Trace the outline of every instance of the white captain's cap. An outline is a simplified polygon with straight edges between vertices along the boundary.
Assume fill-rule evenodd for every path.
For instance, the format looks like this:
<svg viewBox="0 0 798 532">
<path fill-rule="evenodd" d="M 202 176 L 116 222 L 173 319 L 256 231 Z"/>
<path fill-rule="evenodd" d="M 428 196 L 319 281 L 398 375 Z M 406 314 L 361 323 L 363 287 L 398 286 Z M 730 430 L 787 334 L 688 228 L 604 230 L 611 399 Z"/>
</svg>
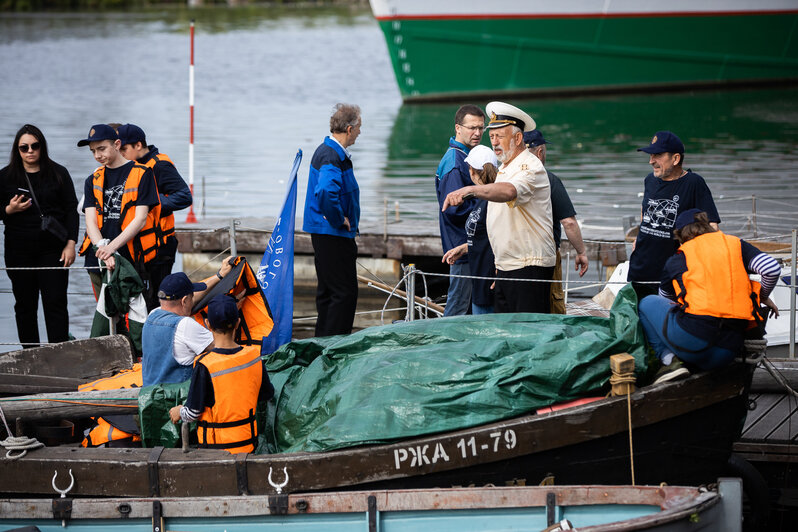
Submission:
<svg viewBox="0 0 798 532">
<path fill-rule="evenodd" d="M 524 132 L 528 132 L 536 129 L 536 124 L 530 115 L 515 106 L 502 102 L 495 101 L 489 103 L 486 108 L 487 114 L 489 118 L 489 123 L 486 129 L 492 129 L 505 127 L 510 125 L 514 125 L 518 127 Z"/>
</svg>

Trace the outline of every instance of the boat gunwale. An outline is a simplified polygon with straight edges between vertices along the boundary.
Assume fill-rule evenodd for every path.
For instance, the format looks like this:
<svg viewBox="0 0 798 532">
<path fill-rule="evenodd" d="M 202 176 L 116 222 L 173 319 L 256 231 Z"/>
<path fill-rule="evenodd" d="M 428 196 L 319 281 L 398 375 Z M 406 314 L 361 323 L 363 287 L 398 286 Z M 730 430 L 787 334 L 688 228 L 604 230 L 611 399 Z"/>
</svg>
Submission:
<svg viewBox="0 0 798 532">
<path fill-rule="evenodd" d="M 659 511 L 649 515 L 632 519 L 627 521 L 638 523 L 654 517 L 668 522 L 717 504 L 721 497 L 717 491 L 687 486 L 635 486 L 576 485 L 572 486 L 527 486 L 425 489 L 372 490 L 318 493 L 297 493 L 284 495 L 288 514 L 315 514 L 368 512 L 368 497 L 375 496 L 379 511 L 420 511 L 497 509 L 546 507 L 548 495 L 554 493 L 557 507 L 593 506 L 619 504 L 659 507 Z M 276 514 L 270 508 L 274 503 L 274 495 L 258 496 L 196 497 L 73 498 L 71 519 L 103 519 L 120 517 L 119 506 L 126 503 L 130 508 L 127 519 L 151 518 L 153 502 L 161 502 L 164 517 L 238 517 Z M 0 520 L 13 518 L 46 519 L 53 517 L 52 499 L 24 499 L 2 498 L 0 502 Z"/>
</svg>

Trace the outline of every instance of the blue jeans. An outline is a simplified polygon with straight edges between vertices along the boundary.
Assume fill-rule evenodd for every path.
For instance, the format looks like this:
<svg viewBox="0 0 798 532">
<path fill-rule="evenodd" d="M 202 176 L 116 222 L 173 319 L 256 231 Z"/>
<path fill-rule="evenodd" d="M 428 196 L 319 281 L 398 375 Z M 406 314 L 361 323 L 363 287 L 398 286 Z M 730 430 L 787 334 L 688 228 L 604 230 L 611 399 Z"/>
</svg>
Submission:
<svg viewBox="0 0 798 532">
<path fill-rule="evenodd" d="M 449 277 L 449 286 L 444 316 L 466 315 L 471 303 L 472 280 L 469 278 Z M 454 264 L 450 266 L 450 274 L 455 275 L 470 275 L 470 270 L 468 262 L 461 264 Z"/>
<path fill-rule="evenodd" d="M 651 295 L 644 298 L 639 305 L 639 317 L 647 339 L 660 360 L 666 352 L 673 352 L 679 359 L 696 366 L 703 370 L 712 370 L 723 366 L 729 363 L 734 359 L 735 353 L 727 349 L 712 345 L 706 340 L 694 336 L 680 327 L 676 319 L 676 314 L 669 311 L 675 307 L 675 303 L 660 295 Z M 667 338 L 663 336 L 663 323 L 668 319 Z M 690 352 L 679 349 L 677 345 L 697 352 Z"/>
<path fill-rule="evenodd" d="M 472 311 L 472 315 L 490 314 L 494 313 L 494 309 L 493 305 L 478 305 L 472 302 L 471 307 Z"/>
</svg>

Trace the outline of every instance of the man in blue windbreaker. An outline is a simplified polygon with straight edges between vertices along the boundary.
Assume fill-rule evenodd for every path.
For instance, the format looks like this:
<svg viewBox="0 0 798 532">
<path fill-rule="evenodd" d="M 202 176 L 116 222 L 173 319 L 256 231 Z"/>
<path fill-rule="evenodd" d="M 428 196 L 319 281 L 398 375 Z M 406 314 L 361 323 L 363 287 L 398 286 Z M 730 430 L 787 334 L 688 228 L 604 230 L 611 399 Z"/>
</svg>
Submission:
<svg viewBox="0 0 798 532">
<path fill-rule="evenodd" d="M 455 114 L 455 136 L 450 138 L 448 148 L 437 167 L 435 184 L 439 207 L 443 208 L 443 201 L 450 192 L 472 185 L 469 170 L 465 160 L 471 148 L 479 144 L 485 128 L 485 115 L 477 105 L 462 105 Z M 444 255 L 450 250 L 467 242 L 465 225 L 469 215 L 475 204 L 475 200 L 467 200 L 460 205 L 450 207 L 439 213 L 439 223 Z M 471 279 L 460 277 L 450 277 L 444 316 L 450 316 L 467 314 L 471 306 Z M 471 274 L 467 254 L 450 266 L 450 274 L 467 276 Z"/>
<path fill-rule="evenodd" d="M 304 214 L 303 230 L 311 235 L 317 279 L 316 307 L 318 316 L 314 336 L 326 336 L 351 333 L 356 308 L 358 287 L 356 272 L 357 246 L 355 242 L 360 215 L 359 188 L 355 177 L 348 147 L 354 144 L 361 131 L 361 115 L 359 106 L 338 103 L 330 119 L 330 134 L 316 150 L 311 161 Z"/>
</svg>

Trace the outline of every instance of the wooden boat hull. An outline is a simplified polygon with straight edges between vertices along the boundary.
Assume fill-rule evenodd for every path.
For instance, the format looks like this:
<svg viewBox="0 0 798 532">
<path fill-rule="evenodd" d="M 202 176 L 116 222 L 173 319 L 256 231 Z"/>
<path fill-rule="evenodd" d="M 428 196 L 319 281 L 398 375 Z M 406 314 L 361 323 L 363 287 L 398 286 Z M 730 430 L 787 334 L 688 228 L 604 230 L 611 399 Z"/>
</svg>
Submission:
<svg viewBox="0 0 798 532">
<path fill-rule="evenodd" d="M 291 492 L 326 490 L 365 486 L 369 488 L 403 487 L 410 488 L 480 485 L 535 484 L 551 474 L 557 483 L 630 483 L 632 467 L 629 452 L 630 409 L 634 449 L 634 466 L 636 483 L 698 484 L 712 481 L 721 474 L 745 418 L 751 366 L 734 365 L 719 371 L 695 375 L 682 381 L 647 387 L 633 394 L 627 406 L 627 397 L 617 397 L 540 415 L 527 415 L 487 425 L 384 445 L 367 446 L 322 453 L 294 453 L 275 455 L 231 455 L 223 451 L 166 449 L 90 449 L 57 447 L 34 450 L 20 460 L 0 462 L 3 493 L 52 493 L 51 480 L 55 471 L 64 479 L 70 469 L 75 479 L 74 494 L 89 496 L 221 496 L 247 493 L 257 495 Z"/>
<path fill-rule="evenodd" d="M 70 510 L 68 528 L 77 531 L 106 529 L 123 525 L 125 530 L 154 530 L 156 525 L 163 530 L 225 530 L 229 532 L 273 530 L 314 531 L 360 530 L 398 532 L 435 528 L 439 532 L 474 530 L 539 530 L 566 519 L 581 531 L 619 530 L 710 530 L 739 531 L 741 523 L 741 493 L 739 479 L 720 479 L 717 492 L 686 487 L 616 486 L 563 486 L 418 490 L 362 491 L 245 497 L 170 499 L 112 499 L 0 500 L 0 527 L 36 526 L 43 531 L 60 530 L 65 506 Z"/>
</svg>

